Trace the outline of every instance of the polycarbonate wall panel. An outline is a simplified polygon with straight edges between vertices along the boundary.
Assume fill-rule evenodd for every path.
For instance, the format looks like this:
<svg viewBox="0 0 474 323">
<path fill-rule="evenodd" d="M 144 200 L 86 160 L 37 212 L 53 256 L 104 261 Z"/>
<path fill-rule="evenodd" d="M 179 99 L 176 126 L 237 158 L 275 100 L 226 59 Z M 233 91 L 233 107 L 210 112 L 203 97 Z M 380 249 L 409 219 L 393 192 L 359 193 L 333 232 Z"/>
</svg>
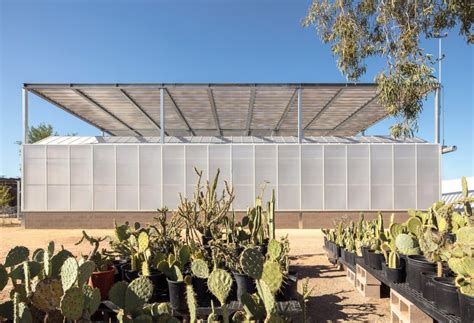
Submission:
<svg viewBox="0 0 474 323">
<path fill-rule="evenodd" d="M 440 174 L 439 170 L 440 150 L 439 146 L 435 145 L 417 145 L 417 149 L 416 153 L 417 157 L 417 205 L 419 209 L 425 209 L 430 207 L 433 203 L 439 199 L 440 195 Z"/>
<path fill-rule="evenodd" d="M 324 201 L 325 209 L 330 210 L 342 210 L 346 209 L 347 203 L 347 164 L 346 166 L 347 158 L 346 152 L 347 146 L 345 145 L 326 145 L 324 148 Z"/>
<path fill-rule="evenodd" d="M 231 147 L 232 149 L 232 184 L 234 189 L 235 195 L 233 206 L 236 209 L 246 209 L 248 206 L 253 205 L 255 197 L 254 188 L 254 146 L 250 145 L 236 145 Z"/>
<path fill-rule="evenodd" d="M 192 199 L 197 178 L 193 167 L 203 170 L 202 187 L 208 179 L 213 180 L 218 167 L 221 171 L 218 189 L 222 193 L 224 179 L 234 187 L 236 195 L 233 206 L 235 210 L 245 210 L 254 203 L 255 198 L 265 186 L 264 201 L 268 201 L 274 188 L 277 196 L 277 209 L 282 211 L 355 210 L 403 210 L 409 208 L 425 209 L 440 198 L 439 146 L 431 144 L 236 144 L 203 145 L 199 144 L 119 144 L 85 145 L 24 145 L 24 187 L 24 211 L 154 211 L 164 205 L 174 210 L 179 202 L 179 192 Z"/>
</svg>

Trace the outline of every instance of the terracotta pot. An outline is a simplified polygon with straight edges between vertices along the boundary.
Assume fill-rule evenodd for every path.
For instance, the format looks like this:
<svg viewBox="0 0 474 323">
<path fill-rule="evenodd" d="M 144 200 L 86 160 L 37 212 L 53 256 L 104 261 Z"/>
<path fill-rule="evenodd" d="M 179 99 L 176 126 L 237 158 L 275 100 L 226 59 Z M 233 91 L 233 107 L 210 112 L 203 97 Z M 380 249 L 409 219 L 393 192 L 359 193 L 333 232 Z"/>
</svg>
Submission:
<svg viewBox="0 0 474 323">
<path fill-rule="evenodd" d="M 111 269 L 101 272 L 93 272 L 90 278 L 89 282 L 89 286 L 93 287 L 94 288 L 98 288 L 100 291 L 102 301 L 103 300 L 107 300 L 108 298 L 108 294 L 110 289 L 114 283 L 115 275 L 115 268 L 111 266 Z"/>
</svg>

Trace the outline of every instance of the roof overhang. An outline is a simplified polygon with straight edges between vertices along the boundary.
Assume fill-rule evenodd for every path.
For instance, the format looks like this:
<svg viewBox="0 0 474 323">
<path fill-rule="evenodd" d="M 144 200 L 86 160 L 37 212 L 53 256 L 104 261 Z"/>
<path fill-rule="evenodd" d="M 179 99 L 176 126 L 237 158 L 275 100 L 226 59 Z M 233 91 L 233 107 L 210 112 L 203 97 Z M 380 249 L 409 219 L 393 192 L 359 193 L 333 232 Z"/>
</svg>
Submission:
<svg viewBox="0 0 474 323">
<path fill-rule="evenodd" d="M 297 136 L 297 91 L 301 88 L 302 124 L 305 136 L 354 136 L 387 116 L 387 112 L 377 101 L 376 84 L 336 84 L 294 83 L 286 84 L 268 83 L 250 84 L 246 83 L 226 84 L 197 83 L 191 84 L 157 84 L 24 84 L 25 89 L 103 131 L 115 136 L 160 136 L 160 89 L 164 89 L 165 129 L 168 136 Z"/>
</svg>

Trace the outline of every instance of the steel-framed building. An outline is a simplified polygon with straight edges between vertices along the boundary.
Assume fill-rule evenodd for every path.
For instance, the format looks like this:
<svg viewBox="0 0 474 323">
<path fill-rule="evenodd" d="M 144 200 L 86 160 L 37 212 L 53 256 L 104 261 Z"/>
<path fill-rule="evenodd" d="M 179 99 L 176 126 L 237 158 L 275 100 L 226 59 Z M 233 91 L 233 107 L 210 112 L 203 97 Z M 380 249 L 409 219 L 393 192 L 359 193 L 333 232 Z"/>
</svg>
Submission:
<svg viewBox="0 0 474 323">
<path fill-rule="evenodd" d="M 243 211 L 252 203 L 264 183 L 266 196 L 275 188 L 281 226 L 290 227 L 317 227 L 328 223 L 329 219 L 342 214 L 355 215 L 362 211 L 369 213 L 380 211 L 403 213 L 407 208 L 424 209 L 440 198 L 440 146 L 417 138 L 398 140 L 383 136 L 363 136 L 357 135 L 388 115 L 376 100 L 375 84 L 52 84 L 25 84 L 23 91 L 24 132 L 23 159 L 23 209 L 26 227 L 110 227 L 113 220 L 151 219 L 157 208 L 164 206 L 174 210 L 178 203 L 178 193 L 191 197 L 195 186 L 194 166 L 203 171 L 206 179 L 220 169 L 222 178 L 228 180 L 235 190 L 234 210 Z M 33 144 L 27 144 L 28 110 L 28 93 L 32 93 L 100 129 L 105 135 L 94 137 L 50 137 Z"/>
</svg>

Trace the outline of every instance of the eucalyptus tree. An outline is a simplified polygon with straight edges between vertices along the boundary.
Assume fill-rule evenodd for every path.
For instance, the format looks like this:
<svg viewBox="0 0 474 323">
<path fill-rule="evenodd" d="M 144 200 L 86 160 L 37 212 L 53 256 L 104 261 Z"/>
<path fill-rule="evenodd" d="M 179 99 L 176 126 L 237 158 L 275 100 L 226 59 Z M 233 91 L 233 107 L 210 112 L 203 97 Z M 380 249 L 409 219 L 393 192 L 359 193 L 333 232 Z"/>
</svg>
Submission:
<svg viewBox="0 0 474 323">
<path fill-rule="evenodd" d="M 422 108 L 422 104 L 427 95 L 439 86 L 434 73 L 434 65 L 437 60 L 420 46 L 420 40 L 447 36 L 447 31 L 456 28 L 469 45 L 474 43 L 472 25 L 474 18 L 474 5 L 469 0 L 314 0 L 302 22 L 305 27 L 314 27 L 323 43 L 329 43 L 333 54 L 337 57 L 337 66 L 349 81 L 357 81 L 366 71 L 368 58 L 378 56 L 383 58 L 386 63 L 384 67 L 377 75 L 375 80 L 378 85 L 378 100 L 389 114 L 397 118 L 397 123 L 391 126 L 391 132 L 395 137 L 410 136 L 418 129 L 417 120 Z"/>
</svg>

